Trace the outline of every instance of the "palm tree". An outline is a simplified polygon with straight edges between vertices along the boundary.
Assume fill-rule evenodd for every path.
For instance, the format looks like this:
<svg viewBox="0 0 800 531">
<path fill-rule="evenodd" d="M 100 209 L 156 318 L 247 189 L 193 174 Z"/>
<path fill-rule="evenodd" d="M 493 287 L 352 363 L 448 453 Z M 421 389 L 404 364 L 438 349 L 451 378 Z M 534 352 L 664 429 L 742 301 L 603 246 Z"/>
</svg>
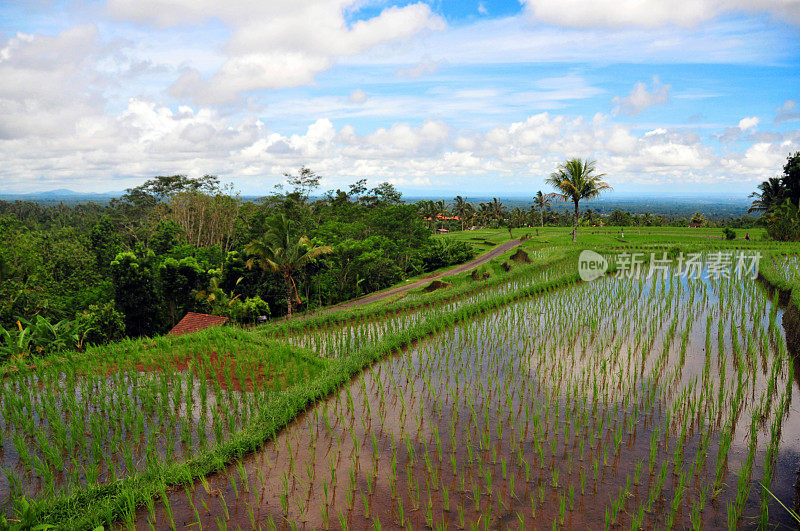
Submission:
<svg viewBox="0 0 800 531">
<path fill-rule="evenodd" d="M 700 212 L 695 212 L 690 219 L 690 224 L 693 225 L 699 226 L 705 224 L 707 220 Z"/>
<path fill-rule="evenodd" d="M 533 202 L 533 206 L 539 210 L 539 215 L 542 228 L 543 226 L 543 211 L 550 208 L 551 203 L 552 199 L 558 195 L 552 193 L 544 194 L 540 189 L 534 197 Z"/>
<path fill-rule="evenodd" d="M 515 207 L 510 213 L 510 226 L 517 228 L 522 227 L 526 222 L 526 214 L 520 207 Z"/>
<path fill-rule="evenodd" d="M 753 192 L 749 197 L 755 198 L 750 208 L 748 209 L 748 213 L 757 212 L 766 212 L 781 204 L 786 191 L 780 178 L 772 177 L 758 185 L 759 192 Z"/>
<path fill-rule="evenodd" d="M 595 175 L 595 161 L 589 160 L 584 161 L 576 157 L 563 163 L 545 181 L 557 190 L 556 195 L 567 201 L 571 200 L 574 204 L 574 219 L 573 242 L 577 242 L 577 229 L 579 218 L 579 200 L 598 197 L 603 191 L 612 189 L 608 183 L 600 180 L 605 174 Z"/>
<path fill-rule="evenodd" d="M 438 200 L 433 203 L 435 206 L 435 214 L 434 218 L 438 224 L 440 222 L 439 217 L 446 217 L 449 215 L 448 210 L 443 200 Z"/>
<path fill-rule="evenodd" d="M 476 216 L 478 220 L 481 225 L 485 225 L 489 220 L 491 216 L 490 213 L 490 207 L 488 203 L 481 202 L 478 206 L 478 210 L 477 211 Z"/>
<path fill-rule="evenodd" d="M 466 204 L 465 213 L 464 213 L 466 224 L 471 227 L 475 225 L 477 216 L 476 210 L 474 204 L 470 202 Z"/>
<path fill-rule="evenodd" d="M 445 215 L 447 211 L 444 204 L 444 201 L 423 200 L 416 204 L 419 211 L 425 220 L 429 229 L 434 230 L 438 221 L 438 216 Z"/>
<path fill-rule="evenodd" d="M 501 201 L 500 202 L 495 196 L 490 203 L 480 203 L 480 210 L 485 222 L 486 221 L 495 221 L 499 224 L 502 223 L 506 216 L 505 209 Z"/>
<path fill-rule="evenodd" d="M 425 221 L 428 228 L 431 229 L 431 219 L 432 221 L 431 213 L 431 209 L 430 205 L 431 201 L 426 200 L 422 200 L 417 203 L 417 208 L 419 213 Z"/>
<path fill-rule="evenodd" d="M 454 198 L 453 212 L 459 219 L 461 226 L 461 230 L 463 231 L 465 227 L 465 221 L 467 217 L 469 208 L 471 207 L 471 204 L 466 202 L 462 196 L 458 195 Z"/>
<path fill-rule="evenodd" d="M 319 256 L 333 251 L 331 246 L 317 246 L 306 236 L 297 236 L 292 233 L 290 223 L 284 214 L 270 221 L 268 231 L 261 239 L 253 241 L 245 247 L 245 252 L 251 257 L 247 262 L 247 268 L 252 269 L 254 265 L 258 265 L 261 269 L 280 273 L 283 277 L 286 289 L 287 305 L 287 318 L 291 319 L 294 302 L 301 302 L 294 276 L 298 270 Z"/>
</svg>

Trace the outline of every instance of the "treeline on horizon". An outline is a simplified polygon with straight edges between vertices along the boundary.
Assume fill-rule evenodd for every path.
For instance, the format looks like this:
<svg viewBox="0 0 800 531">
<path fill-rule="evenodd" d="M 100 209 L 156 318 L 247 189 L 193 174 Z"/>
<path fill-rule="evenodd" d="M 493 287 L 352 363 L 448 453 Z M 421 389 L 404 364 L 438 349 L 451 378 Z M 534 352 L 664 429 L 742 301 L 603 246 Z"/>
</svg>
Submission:
<svg viewBox="0 0 800 531">
<path fill-rule="evenodd" d="M 634 215 L 641 215 L 661 216 L 667 220 L 689 218 L 698 211 L 708 219 L 723 226 L 725 222 L 747 216 L 751 201 L 744 196 L 737 201 L 728 197 L 717 198 L 699 197 L 694 199 L 690 197 L 666 197 L 644 196 L 640 198 L 626 197 L 622 198 L 606 197 L 588 201 L 586 206 L 601 216 L 607 216 L 616 210 Z M 16 208 L 29 209 L 34 205 L 55 209 L 63 209 L 90 203 L 107 205 L 119 195 L 103 194 L 98 199 L 96 194 L 80 194 L 63 192 L 67 195 L 60 195 L 55 191 L 38 194 L 0 194 L 0 211 L 9 211 Z M 532 204 L 532 198 L 499 196 L 499 200 L 510 210 L 517 207 L 528 210 Z M 443 201 L 446 205 L 454 202 L 450 195 L 410 196 L 403 195 L 402 201 L 408 203 L 418 203 L 426 201 Z M 557 201 L 550 207 L 555 212 L 569 211 L 570 205 Z M 476 205 L 482 202 L 491 201 L 492 196 L 467 197 L 466 200 Z M 244 194 L 240 196 L 243 201 L 259 202 L 263 196 Z M 311 200 L 324 199 L 322 195 L 312 196 Z"/>
<path fill-rule="evenodd" d="M 475 253 L 468 243 L 430 238 L 436 231 L 482 227 L 511 229 L 520 227 L 573 226 L 575 214 L 560 208 L 557 194 L 538 192 L 527 206 L 508 206 L 498 199 L 475 203 L 458 196 L 451 200 L 407 202 L 389 182 L 370 188 L 364 178 L 342 189 L 319 193 L 320 177 L 304 166 L 268 196 L 247 201 L 214 176 L 192 178 L 182 175 L 156 177 L 103 205 L 95 202 L 47 205 L 31 201 L 0 201 L 0 346 L 34 342 L 18 352 L 36 351 L 36 337 L 42 336 L 41 344 L 72 345 L 99 344 L 129 336 L 149 336 L 167 332 L 188 310 L 223 315 L 242 323 L 252 323 L 266 316 L 279 317 L 293 311 L 330 305 L 391 286 L 405 278 L 469 260 Z M 770 179 L 760 186 L 751 210 L 762 215 L 716 218 L 712 207 L 688 216 L 637 214 L 617 209 L 607 214 L 588 208 L 580 212 L 578 226 L 692 226 L 746 228 L 764 225 L 774 239 L 796 239 L 800 232 L 798 159 L 798 153 L 789 158 L 783 177 Z"/>
<path fill-rule="evenodd" d="M 416 203 L 421 215 L 427 220 L 433 221 L 433 227 L 451 230 L 462 230 L 475 226 L 494 228 L 508 227 L 513 228 L 545 226 L 570 227 L 574 221 L 574 215 L 565 203 L 549 194 L 542 194 L 538 200 L 544 202 L 544 207 L 537 205 L 537 198 L 523 206 L 511 206 L 520 202 L 513 202 L 509 205 L 498 198 L 483 202 L 467 201 L 459 196 L 450 202 L 442 200 L 421 200 Z M 647 212 L 639 214 L 617 208 L 606 214 L 590 207 L 580 213 L 579 225 L 585 227 L 609 226 L 614 227 L 685 227 L 694 226 L 712 228 L 750 228 L 762 226 L 762 220 L 752 216 L 721 216 L 712 208 L 695 211 L 689 216 L 677 214 L 654 214 Z"/>
</svg>

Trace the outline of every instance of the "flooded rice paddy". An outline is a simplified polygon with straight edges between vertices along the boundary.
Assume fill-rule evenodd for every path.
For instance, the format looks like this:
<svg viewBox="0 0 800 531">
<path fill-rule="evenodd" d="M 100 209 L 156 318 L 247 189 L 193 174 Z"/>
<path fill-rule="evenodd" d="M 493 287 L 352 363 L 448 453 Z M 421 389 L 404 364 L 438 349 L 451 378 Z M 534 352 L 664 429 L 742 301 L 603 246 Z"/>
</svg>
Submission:
<svg viewBox="0 0 800 531">
<path fill-rule="evenodd" d="M 230 435 L 248 424 L 266 405 L 273 394 L 287 385 L 312 377 L 321 371 L 325 363 L 315 357 L 300 357 L 287 346 L 275 347 L 268 343 L 242 341 L 232 329 L 210 336 L 207 342 L 155 340 L 150 344 L 122 343 L 102 352 L 103 357 L 79 359 L 69 363 L 49 364 L 21 374 L 10 374 L 0 382 L 0 494 L 3 512 L 11 516 L 11 499 L 20 496 L 43 497 L 66 493 L 86 485 L 112 482 L 131 473 L 157 469 L 165 463 L 186 458 L 228 439 Z"/>
<path fill-rule="evenodd" d="M 795 369 L 781 325 L 783 313 L 754 280 L 709 280 L 657 275 L 650 279 L 605 278 L 521 301 L 446 330 L 370 367 L 345 387 L 298 418 L 263 449 L 222 472 L 187 487 L 173 489 L 119 523 L 138 528 L 392 528 L 706 528 L 796 525 L 775 497 L 789 508 L 797 507 L 795 484 L 800 457 L 800 420 Z M 401 321 L 388 325 L 368 322 L 363 329 L 333 328 L 305 340 L 326 355 L 337 356 L 407 323 Z M 434 318 L 428 312 L 405 319 Z"/>
</svg>

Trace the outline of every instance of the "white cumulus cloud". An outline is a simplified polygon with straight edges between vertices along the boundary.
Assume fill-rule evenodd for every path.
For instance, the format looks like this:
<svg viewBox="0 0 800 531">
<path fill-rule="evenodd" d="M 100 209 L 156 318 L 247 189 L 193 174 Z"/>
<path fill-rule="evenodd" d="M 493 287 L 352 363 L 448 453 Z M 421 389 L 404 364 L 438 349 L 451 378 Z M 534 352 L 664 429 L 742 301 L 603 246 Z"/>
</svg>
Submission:
<svg viewBox="0 0 800 531">
<path fill-rule="evenodd" d="M 432 12 L 427 4 L 417 3 L 399 7 L 388 7 L 375 17 L 347 25 L 346 12 L 359 4 L 356 0 L 272 0 L 267 2 L 233 1 L 228 2 L 173 0 L 110 0 L 108 9 L 118 18 L 150 23 L 162 27 L 196 24 L 218 19 L 231 28 L 232 36 L 223 49 L 227 57 L 224 63 L 213 75 L 205 76 L 195 68 L 188 68 L 172 87 L 172 94 L 177 97 L 190 99 L 202 104 L 213 104 L 235 101 L 243 92 L 291 87 L 310 83 L 317 74 L 331 67 L 338 58 L 358 55 L 380 44 L 404 40 L 424 30 L 443 29 L 445 22 Z"/>
<path fill-rule="evenodd" d="M 615 105 L 614 114 L 618 114 L 622 113 L 631 116 L 636 116 L 646 109 L 654 105 L 669 103 L 670 97 L 670 86 L 661 84 L 658 78 L 654 78 L 650 89 L 644 82 L 637 82 L 627 97 L 622 98 L 618 97 L 614 97 L 612 101 Z"/>
<path fill-rule="evenodd" d="M 756 127 L 759 123 L 759 117 L 746 117 L 739 120 L 738 127 L 741 131 L 745 131 L 752 128 Z"/>
<path fill-rule="evenodd" d="M 532 20 L 573 27 L 622 27 L 626 26 L 652 28 L 668 25 L 692 27 L 726 13 L 735 12 L 761 13 L 766 12 L 771 14 L 774 18 L 800 24 L 800 1 L 795 0 L 589 0 L 523 0 L 528 14 Z"/>
</svg>

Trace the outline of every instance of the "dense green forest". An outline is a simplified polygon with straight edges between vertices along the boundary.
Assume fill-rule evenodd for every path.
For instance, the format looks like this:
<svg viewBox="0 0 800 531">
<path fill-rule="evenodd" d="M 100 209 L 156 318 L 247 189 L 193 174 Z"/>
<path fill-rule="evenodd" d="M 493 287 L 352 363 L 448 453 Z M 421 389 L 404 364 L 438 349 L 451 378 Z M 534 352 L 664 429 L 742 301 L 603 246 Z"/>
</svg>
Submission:
<svg viewBox="0 0 800 531">
<path fill-rule="evenodd" d="M 467 260 L 474 254 L 467 244 L 447 244 L 435 241 L 415 205 L 404 203 L 400 194 L 387 182 L 369 190 L 363 180 L 344 190 L 329 191 L 320 198 L 309 199 L 319 186 L 319 176 L 305 168 L 287 178 L 286 186 L 257 201 L 244 201 L 212 175 L 194 179 L 183 176 L 156 177 L 105 205 L 92 203 L 46 206 L 31 202 L 0 202 L 0 323 L 7 333 L 6 344 L 26 339 L 18 333 L 28 326 L 44 335 L 66 334 L 64 341 L 108 342 L 124 336 L 163 334 L 189 310 L 225 315 L 239 322 L 252 322 L 264 315 L 281 316 L 288 311 L 332 304 L 387 287 L 409 276 Z M 288 281 L 285 269 L 270 267 L 281 260 L 295 259 Z M 60 330 L 52 331 L 44 321 L 68 320 Z M 324 250 L 303 261 L 301 255 L 314 248 Z M 275 242 L 276 229 L 284 228 L 283 241 Z M 301 254 L 291 259 L 288 255 L 299 250 Z"/>
</svg>

